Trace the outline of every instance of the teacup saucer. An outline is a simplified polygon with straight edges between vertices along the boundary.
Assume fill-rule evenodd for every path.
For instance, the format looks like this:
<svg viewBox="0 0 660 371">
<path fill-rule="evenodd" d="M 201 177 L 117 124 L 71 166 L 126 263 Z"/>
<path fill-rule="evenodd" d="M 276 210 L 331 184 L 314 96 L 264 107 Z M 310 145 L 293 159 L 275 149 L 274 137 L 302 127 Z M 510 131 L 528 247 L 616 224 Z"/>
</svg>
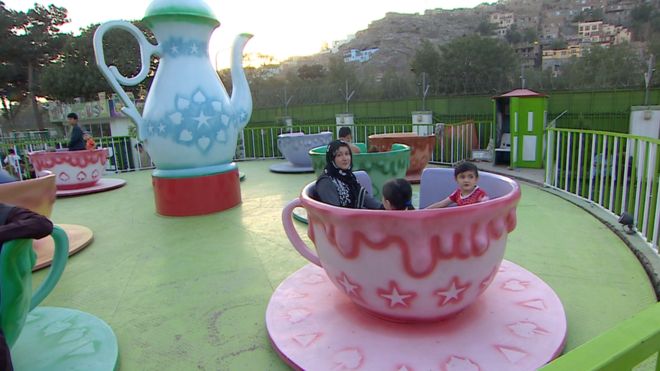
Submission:
<svg viewBox="0 0 660 371">
<path fill-rule="evenodd" d="M 111 328 L 102 320 L 90 314 L 76 310 L 66 308 L 46 307 L 37 307 L 28 314 L 22 332 L 11 350 L 12 360 L 15 370 L 45 371 L 70 370 L 87 370 L 108 371 L 115 370 L 118 363 L 118 345 L 116 337 Z"/>
<path fill-rule="evenodd" d="M 82 195 L 107 191 L 122 187 L 126 184 L 126 181 L 122 179 L 112 178 L 101 178 L 94 186 L 76 189 L 64 190 L 57 190 L 57 197 L 68 197 Z"/>
<path fill-rule="evenodd" d="M 313 166 L 306 167 L 296 166 L 289 162 L 277 164 L 270 166 L 270 171 L 277 173 L 309 173 L 314 172 Z"/>
<path fill-rule="evenodd" d="M 58 224 L 66 233 L 69 240 L 69 256 L 71 256 L 85 248 L 93 241 L 93 232 L 89 228 L 80 225 Z M 54 253 L 54 242 L 51 236 L 46 236 L 48 237 L 33 241 L 33 248 L 37 255 L 37 261 L 32 271 L 36 271 L 51 265 Z"/>
<path fill-rule="evenodd" d="M 339 369 L 408 370 L 452 369 L 469 370 L 536 370 L 560 354 L 564 346 L 567 324 L 563 306 L 552 288 L 532 273 L 509 261 L 503 261 L 499 271 L 491 284 L 474 304 L 454 317 L 438 323 L 404 324 L 389 322 L 375 317 L 358 308 L 330 282 L 323 269 L 309 264 L 291 275 L 278 287 L 272 296 L 266 312 L 266 325 L 273 346 L 285 362 L 296 369 L 333 370 Z"/>
</svg>

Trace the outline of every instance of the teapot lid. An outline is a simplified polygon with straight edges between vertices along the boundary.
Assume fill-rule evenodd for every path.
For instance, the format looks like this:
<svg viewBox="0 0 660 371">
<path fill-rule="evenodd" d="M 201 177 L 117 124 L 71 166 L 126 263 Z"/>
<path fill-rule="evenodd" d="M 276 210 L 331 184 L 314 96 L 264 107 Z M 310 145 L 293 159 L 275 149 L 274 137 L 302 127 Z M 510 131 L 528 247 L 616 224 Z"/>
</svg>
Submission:
<svg viewBox="0 0 660 371">
<path fill-rule="evenodd" d="M 204 0 L 153 0 L 148 7 L 145 14 L 144 19 L 160 16 L 189 16 L 203 18 L 219 26 L 219 23 L 213 11 Z"/>
</svg>

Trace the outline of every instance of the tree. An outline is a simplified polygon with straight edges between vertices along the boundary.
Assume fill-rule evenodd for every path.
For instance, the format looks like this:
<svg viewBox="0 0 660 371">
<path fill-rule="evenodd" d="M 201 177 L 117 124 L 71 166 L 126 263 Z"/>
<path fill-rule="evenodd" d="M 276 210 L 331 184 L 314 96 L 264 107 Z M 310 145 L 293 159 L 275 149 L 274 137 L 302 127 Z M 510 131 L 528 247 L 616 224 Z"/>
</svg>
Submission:
<svg viewBox="0 0 660 371">
<path fill-rule="evenodd" d="M 425 72 L 428 76 L 428 81 L 430 82 L 432 91 L 438 91 L 439 86 L 438 82 L 440 70 L 439 69 L 441 57 L 437 48 L 428 40 L 423 40 L 421 45 L 416 51 L 411 63 L 411 69 L 418 79 Z"/>
<path fill-rule="evenodd" d="M 476 32 L 478 33 L 482 36 L 491 36 L 495 34 L 495 30 L 496 28 L 495 24 L 492 23 L 487 20 L 482 20 L 477 27 Z"/>
<path fill-rule="evenodd" d="M 3 116 L 8 120 L 9 124 L 13 127 L 16 112 L 15 108 L 19 102 L 23 100 L 25 96 L 27 76 L 18 59 L 18 53 L 20 52 L 16 47 L 16 37 L 15 30 L 17 26 L 17 12 L 7 9 L 4 4 L 0 0 L 0 38 L 5 41 L 0 43 L 0 101 L 2 105 Z"/>
<path fill-rule="evenodd" d="M 538 35 L 537 31 L 533 28 L 527 28 L 523 30 L 522 36 L 522 40 L 527 43 L 532 43 L 538 40 Z"/>
<path fill-rule="evenodd" d="M 357 81 L 355 68 L 353 64 L 345 63 L 341 56 L 336 56 L 329 59 L 328 73 L 327 77 L 330 82 L 343 85 L 346 80 L 351 81 Z"/>
<path fill-rule="evenodd" d="M 67 35 L 65 45 L 58 60 L 45 68 L 42 75 L 42 93 L 48 98 L 68 102 L 80 97 L 87 99 L 94 99 L 99 92 L 112 90 L 106 80 L 101 74 L 96 64 L 93 48 L 93 40 L 94 34 L 99 25 L 95 24 L 81 30 L 80 36 Z M 133 36 L 122 30 L 114 29 L 106 33 L 103 42 L 106 63 L 116 66 L 124 76 L 135 76 L 141 67 L 139 45 Z M 146 80 L 136 86 L 123 88 L 128 92 L 132 92 L 137 98 L 143 92 L 148 90 L 157 68 L 157 61 L 155 58 L 150 65 L 150 72 Z M 154 42 L 155 38 L 149 29 L 139 21 L 134 21 L 133 23 L 145 33 L 149 41 Z"/>
<path fill-rule="evenodd" d="M 39 93 L 38 88 L 38 74 L 46 65 L 59 58 L 59 53 L 64 44 L 65 35 L 61 33 L 59 27 L 68 22 L 67 9 L 53 5 L 46 7 L 36 3 L 33 8 L 24 13 L 19 11 L 15 13 L 15 20 L 14 36 L 12 41 L 14 48 L 13 58 L 26 71 L 27 79 L 25 87 L 25 93 L 31 104 L 37 126 L 41 131 L 45 128 L 36 98 Z"/>
<path fill-rule="evenodd" d="M 582 57 L 567 65 L 563 69 L 562 78 L 566 80 L 567 88 L 613 88 L 636 87 L 642 86 L 644 69 L 643 64 L 640 58 L 633 48 L 628 44 L 619 44 L 608 48 L 598 47 L 593 47 L 584 53 Z"/>
<path fill-rule="evenodd" d="M 325 68 L 320 64 L 315 64 L 311 65 L 305 64 L 298 68 L 298 77 L 303 80 L 317 80 L 323 78 L 325 75 Z"/>
<path fill-rule="evenodd" d="M 566 40 L 560 38 L 553 40 L 553 41 L 549 48 L 549 49 L 553 50 L 557 50 L 566 49 L 568 46 L 568 44 Z"/>
<path fill-rule="evenodd" d="M 523 39 L 523 36 L 518 29 L 516 24 L 513 24 L 507 31 L 505 37 L 507 41 L 511 44 L 516 44 L 520 43 Z"/>
<path fill-rule="evenodd" d="M 631 26 L 633 34 L 636 40 L 642 41 L 653 40 L 653 32 L 660 32 L 660 12 L 651 4 L 647 3 L 643 3 L 634 8 L 631 12 L 632 25 Z"/>
<path fill-rule="evenodd" d="M 517 77 L 519 69 L 517 56 L 511 47 L 499 40 L 481 37 L 477 35 L 472 35 L 456 39 L 440 47 L 441 57 L 439 67 L 440 74 L 439 85 L 445 93 L 489 93 L 511 88 Z"/>
</svg>

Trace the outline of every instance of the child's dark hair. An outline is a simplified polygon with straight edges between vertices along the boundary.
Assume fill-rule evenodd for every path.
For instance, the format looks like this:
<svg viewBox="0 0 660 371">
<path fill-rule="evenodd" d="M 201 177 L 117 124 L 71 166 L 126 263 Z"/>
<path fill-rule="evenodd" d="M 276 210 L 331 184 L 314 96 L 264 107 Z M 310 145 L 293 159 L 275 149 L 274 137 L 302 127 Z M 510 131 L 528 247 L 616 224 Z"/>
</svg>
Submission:
<svg viewBox="0 0 660 371">
<path fill-rule="evenodd" d="M 397 210 L 414 210 L 411 199 L 412 199 L 412 188 L 409 182 L 406 179 L 400 178 L 390 180 L 384 184 L 382 190 L 384 198 L 389 201 L 393 208 Z"/>
<path fill-rule="evenodd" d="M 78 120 L 78 115 L 76 113 L 72 112 L 67 115 L 67 118 L 72 118 L 70 119 Z"/>
<path fill-rule="evenodd" d="M 345 137 L 349 135 L 352 135 L 351 129 L 348 127 L 341 127 L 338 134 L 338 137 L 341 138 Z"/>
<path fill-rule="evenodd" d="M 470 162 L 465 161 L 456 165 L 455 170 L 454 168 L 454 173 L 455 179 L 460 174 L 465 172 L 469 172 L 471 171 L 475 173 L 476 177 L 480 176 L 479 175 L 477 166 Z"/>
<path fill-rule="evenodd" d="M 9 154 L 14 154 L 16 153 L 14 149 L 12 148 L 11 147 L 8 151 Z"/>
</svg>

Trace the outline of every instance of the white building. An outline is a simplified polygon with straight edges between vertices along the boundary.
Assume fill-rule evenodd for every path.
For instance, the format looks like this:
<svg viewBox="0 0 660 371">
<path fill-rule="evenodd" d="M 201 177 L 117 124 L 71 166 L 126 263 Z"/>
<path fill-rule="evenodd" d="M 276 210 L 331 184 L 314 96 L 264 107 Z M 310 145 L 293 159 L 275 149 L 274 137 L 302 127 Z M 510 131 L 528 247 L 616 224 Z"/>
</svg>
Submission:
<svg viewBox="0 0 660 371">
<path fill-rule="evenodd" d="M 350 34 L 352 35 L 348 35 L 345 39 L 341 40 L 337 40 L 332 42 L 332 45 L 330 49 L 331 53 L 335 54 L 335 53 L 339 52 L 339 49 L 341 46 L 346 44 L 354 39 L 355 39 L 355 34 Z"/>
<path fill-rule="evenodd" d="M 379 48 L 372 48 L 363 50 L 352 49 L 344 54 L 344 62 L 348 63 L 351 62 L 358 62 L 363 63 L 369 61 L 374 53 L 378 52 Z"/>
</svg>

